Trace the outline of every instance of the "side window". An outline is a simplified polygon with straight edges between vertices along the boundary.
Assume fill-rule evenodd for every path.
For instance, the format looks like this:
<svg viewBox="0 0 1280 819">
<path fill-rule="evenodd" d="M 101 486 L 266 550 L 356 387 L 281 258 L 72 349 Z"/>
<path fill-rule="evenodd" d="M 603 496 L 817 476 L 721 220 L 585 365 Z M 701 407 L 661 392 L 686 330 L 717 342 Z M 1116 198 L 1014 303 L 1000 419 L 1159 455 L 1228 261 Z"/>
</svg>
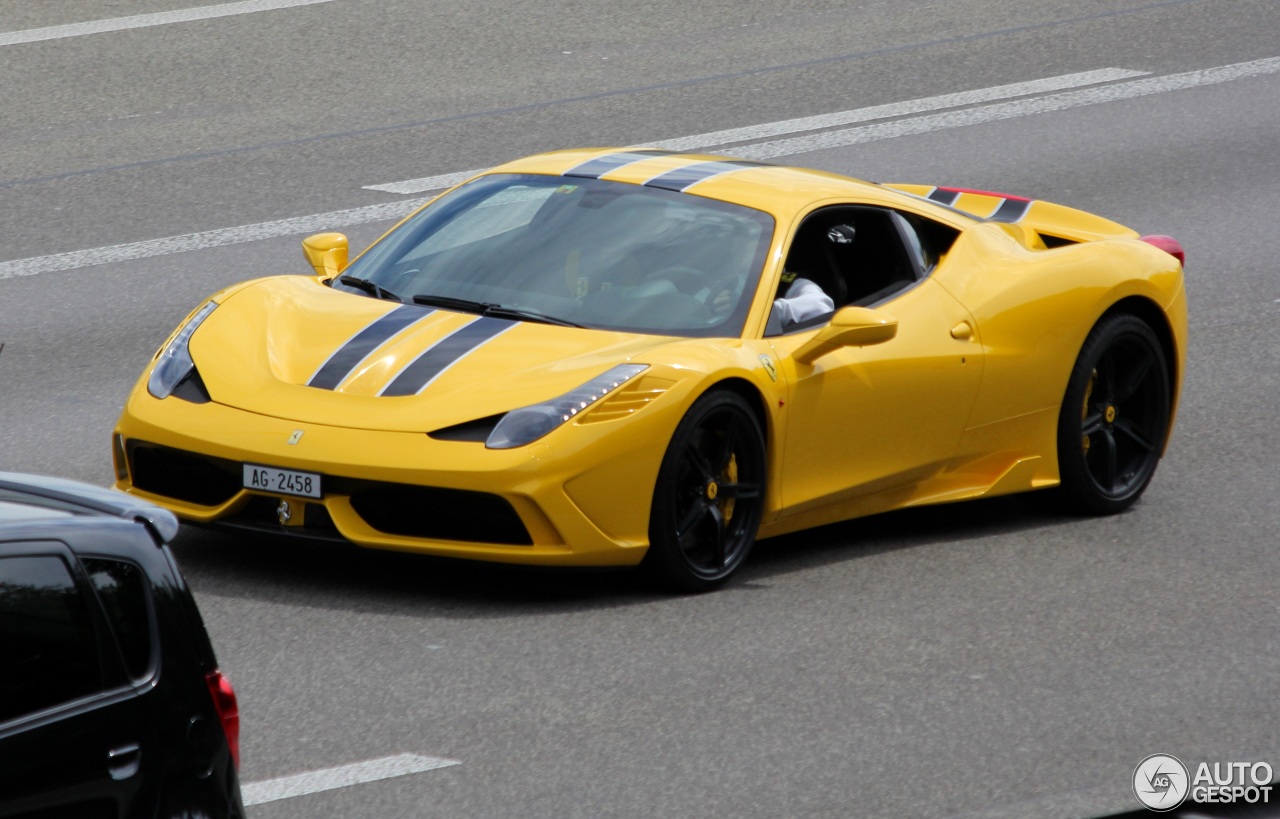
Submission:
<svg viewBox="0 0 1280 819">
<path fill-rule="evenodd" d="M 952 245 L 959 234 L 958 230 L 913 213 L 893 212 L 895 219 L 911 254 L 926 275 L 931 272 Z"/>
<path fill-rule="evenodd" d="M 908 253 L 919 270 L 927 272 L 932 269 L 936 262 L 936 257 L 928 253 L 918 234 L 912 220 L 898 212 L 891 212 L 892 217 L 898 228 L 905 242 Z"/>
<path fill-rule="evenodd" d="M 871 306 L 910 286 L 919 280 L 925 265 L 925 253 L 915 232 L 904 217 L 886 208 L 861 205 L 838 205 L 823 208 L 808 215 L 799 226 L 788 249 L 783 279 L 766 334 L 806 329 L 826 320 L 832 311 L 848 305 Z M 817 286 L 829 299 L 827 311 L 791 309 L 788 302 L 806 295 L 795 281 L 805 281 Z"/>
<path fill-rule="evenodd" d="M 98 692 L 105 686 L 92 618 L 86 600 L 76 586 L 69 567 L 59 556 L 0 557 L 0 654 L 4 659 L 4 673 L 0 675 L 0 721 L 8 720 Z"/>
<path fill-rule="evenodd" d="M 149 608 L 150 600 L 150 585 L 142 569 L 132 563 L 102 558 L 83 558 L 81 561 L 97 593 L 120 648 L 128 674 L 134 681 L 148 677 L 151 667 L 153 640 Z"/>
</svg>

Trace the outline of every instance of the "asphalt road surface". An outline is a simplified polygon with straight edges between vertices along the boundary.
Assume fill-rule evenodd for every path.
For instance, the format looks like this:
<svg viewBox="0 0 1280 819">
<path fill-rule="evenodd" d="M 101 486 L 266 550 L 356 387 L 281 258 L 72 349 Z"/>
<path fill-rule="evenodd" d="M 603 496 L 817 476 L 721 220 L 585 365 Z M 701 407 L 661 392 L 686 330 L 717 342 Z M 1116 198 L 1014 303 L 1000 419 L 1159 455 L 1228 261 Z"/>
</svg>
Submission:
<svg viewBox="0 0 1280 819">
<path fill-rule="evenodd" d="M 339 228 L 362 247 L 443 178 L 543 149 L 676 140 L 884 181 L 963 185 L 1019 193 L 1095 211 L 1147 233 L 1171 233 L 1187 246 L 1191 352 L 1173 444 L 1144 500 L 1128 513 L 1099 521 L 1046 517 L 1013 498 L 881 516 L 763 542 L 734 583 L 713 595 L 657 595 L 629 574 L 533 572 L 186 530 L 176 549 L 241 702 L 243 766 L 252 817 L 1084 817 L 1135 809 L 1130 778 L 1141 759 L 1159 751 L 1193 762 L 1280 762 L 1275 703 L 1280 702 L 1280 464 L 1280 286 L 1275 259 L 1280 182 L 1280 8 L 1274 0 L 957 0 L 578 3 L 556 0 L 456 3 L 356 0 L 267 0 L 223 4 L 201 18 L 178 0 L 0 0 L 0 466 L 109 483 L 109 431 L 132 382 L 175 323 L 209 291 L 253 275 L 308 272 L 297 243 L 307 232 Z M 917 104 L 804 124 L 793 120 L 919 100 Z"/>
</svg>

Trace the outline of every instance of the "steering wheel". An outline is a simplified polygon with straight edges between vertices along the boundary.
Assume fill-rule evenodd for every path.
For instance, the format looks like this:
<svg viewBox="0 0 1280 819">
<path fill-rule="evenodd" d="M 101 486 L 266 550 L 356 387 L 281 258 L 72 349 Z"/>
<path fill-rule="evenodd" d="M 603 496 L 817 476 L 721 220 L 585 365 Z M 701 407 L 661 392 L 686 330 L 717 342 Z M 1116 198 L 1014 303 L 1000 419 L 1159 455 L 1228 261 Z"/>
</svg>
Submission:
<svg viewBox="0 0 1280 819">
<path fill-rule="evenodd" d="M 689 295 L 695 295 L 704 288 L 710 288 L 713 283 L 709 274 L 704 271 L 688 266 L 674 265 L 657 270 L 645 278 L 649 281 L 665 279 L 673 283 L 679 291 Z"/>
</svg>

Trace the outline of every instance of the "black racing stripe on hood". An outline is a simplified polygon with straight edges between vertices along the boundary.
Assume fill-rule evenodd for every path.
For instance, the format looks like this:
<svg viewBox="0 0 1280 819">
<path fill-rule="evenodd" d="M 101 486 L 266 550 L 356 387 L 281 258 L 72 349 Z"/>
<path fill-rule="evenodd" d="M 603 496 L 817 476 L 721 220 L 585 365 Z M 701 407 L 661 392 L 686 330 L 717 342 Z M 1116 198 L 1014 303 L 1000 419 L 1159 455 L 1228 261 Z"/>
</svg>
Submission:
<svg viewBox="0 0 1280 819">
<path fill-rule="evenodd" d="M 402 370 L 380 394 L 391 397 L 415 395 L 419 393 L 448 368 L 486 342 L 520 322 L 490 317 L 480 317 L 442 339 L 422 353 Z"/>
<path fill-rule="evenodd" d="M 400 305 L 368 325 L 332 354 L 306 384 L 312 387 L 333 390 L 376 349 L 393 336 L 417 321 L 436 311 L 413 305 Z"/>
<path fill-rule="evenodd" d="M 742 161 L 729 161 L 725 160 L 700 163 L 669 171 L 645 182 L 645 186 L 658 188 L 677 192 L 681 192 L 692 186 L 715 176 L 739 170 L 756 167 L 768 167 L 769 163 Z"/>
<path fill-rule="evenodd" d="M 669 151 L 655 150 L 641 150 L 615 153 L 591 159 L 562 173 L 563 176 L 597 179 L 602 176 L 623 166 L 658 156 L 667 156 L 673 153 Z"/>
</svg>

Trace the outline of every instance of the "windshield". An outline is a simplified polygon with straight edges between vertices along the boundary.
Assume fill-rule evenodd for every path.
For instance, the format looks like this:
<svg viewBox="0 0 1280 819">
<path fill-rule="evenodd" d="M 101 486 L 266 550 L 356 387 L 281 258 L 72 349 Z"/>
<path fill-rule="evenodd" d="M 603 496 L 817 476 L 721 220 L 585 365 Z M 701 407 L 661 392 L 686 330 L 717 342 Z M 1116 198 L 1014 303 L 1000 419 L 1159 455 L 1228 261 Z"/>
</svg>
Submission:
<svg viewBox="0 0 1280 819">
<path fill-rule="evenodd" d="M 773 231 L 773 219 L 762 212 L 701 197 L 625 183 L 552 176 L 500 174 L 481 177 L 439 199 L 367 251 L 344 272 L 344 276 L 367 281 L 403 300 L 466 309 L 445 300 L 471 301 L 476 309 L 490 308 L 527 313 L 529 317 L 602 329 L 684 336 L 740 335 Z M 335 288 L 367 293 L 373 289 L 335 282 Z"/>
</svg>

